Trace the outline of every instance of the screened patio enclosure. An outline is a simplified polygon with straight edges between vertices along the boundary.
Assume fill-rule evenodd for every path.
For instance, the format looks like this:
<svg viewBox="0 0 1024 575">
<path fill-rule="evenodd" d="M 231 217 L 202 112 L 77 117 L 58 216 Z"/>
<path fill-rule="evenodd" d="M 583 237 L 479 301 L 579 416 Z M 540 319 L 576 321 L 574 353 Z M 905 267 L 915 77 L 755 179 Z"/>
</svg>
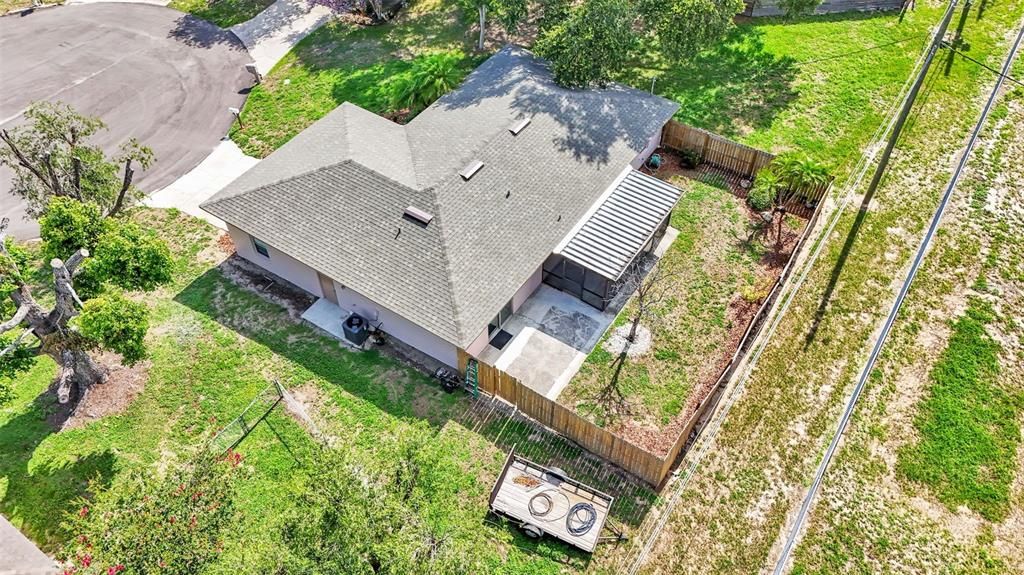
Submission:
<svg viewBox="0 0 1024 575">
<path fill-rule="evenodd" d="M 615 293 L 615 287 L 641 255 L 652 251 L 659 243 L 667 230 L 673 208 L 681 195 L 681 190 L 649 175 L 633 170 L 608 194 L 570 235 L 567 241 L 546 260 L 543 266 L 542 281 L 550 286 L 571 294 L 599 310 L 604 310 Z"/>
</svg>

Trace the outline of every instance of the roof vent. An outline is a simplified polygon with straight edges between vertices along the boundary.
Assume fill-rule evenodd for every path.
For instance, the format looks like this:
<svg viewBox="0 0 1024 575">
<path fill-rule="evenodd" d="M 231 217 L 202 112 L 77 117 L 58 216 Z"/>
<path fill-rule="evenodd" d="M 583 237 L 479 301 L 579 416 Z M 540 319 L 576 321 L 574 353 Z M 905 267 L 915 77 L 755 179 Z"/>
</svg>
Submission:
<svg viewBox="0 0 1024 575">
<path fill-rule="evenodd" d="M 404 215 L 417 221 L 425 225 L 430 223 L 433 218 L 433 215 L 415 207 L 412 206 L 405 208 Z"/>
<path fill-rule="evenodd" d="M 515 136 L 524 130 L 531 122 L 531 118 L 527 117 L 512 125 L 509 129 L 510 133 Z"/>
<path fill-rule="evenodd" d="M 468 181 L 471 178 L 484 166 L 483 161 L 475 160 L 468 165 L 459 172 L 459 174 L 463 179 Z"/>
</svg>

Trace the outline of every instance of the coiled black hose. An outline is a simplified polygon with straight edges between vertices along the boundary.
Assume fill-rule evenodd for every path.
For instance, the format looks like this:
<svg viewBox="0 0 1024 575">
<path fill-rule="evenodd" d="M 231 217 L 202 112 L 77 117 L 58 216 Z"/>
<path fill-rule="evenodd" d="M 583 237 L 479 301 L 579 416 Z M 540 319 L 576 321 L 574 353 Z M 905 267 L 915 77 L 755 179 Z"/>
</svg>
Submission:
<svg viewBox="0 0 1024 575">
<path fill-rule="evenodd" d="M 597 514 L 596 510 L 592 504 L 583 502 L 579 502 L 572 506 L 567 514 L 566 523 L 566 527 L 569 533 L 575 536 L 580 536 L 587 533 L 593 526 L 596 522 Z"/>
</svg>

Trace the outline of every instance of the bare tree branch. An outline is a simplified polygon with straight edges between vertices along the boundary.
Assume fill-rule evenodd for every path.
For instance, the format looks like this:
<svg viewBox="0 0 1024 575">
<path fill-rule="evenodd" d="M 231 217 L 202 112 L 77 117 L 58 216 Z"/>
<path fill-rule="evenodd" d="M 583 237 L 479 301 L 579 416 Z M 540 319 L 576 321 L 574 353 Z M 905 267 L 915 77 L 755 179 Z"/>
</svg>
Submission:
<svg viewBox="0 0 1024 575">
<path fill-rule="evenodd" d="M 123 182 L 114 205 L 107 215 L 112 216 L 117 214 L 123 206 L 124 200 L 132 182 L 134 171 L 131 166 L 132 162 L 131 158 L 125 159 L 125 165 Z"/>
<path fill-rule="evenodd" d="M 0 358 L 12 352 L 19 347 L 23 339 L 35 331 L 31 328 L 27 328 L 4 349 L 0 353 Z M 36 350 L 37 355 L 41 348 L 41 347 Z"/>
<path fill-rule="evenodd" d="M 13 329 L 22 323 L 30 311 L 30 306 L 26 304 L 22 304 L 17 310 L 11 319 L 0 324 L 0 334 L 2 334 Z"/>
<path fill-rule="evenodd" d="M 47 183 L 47 180 L 37 167 L 32 164 L 18 147 L 13 139 L 7 130 L 0 130 L 0 138 L 8 147 L 18 160 L 19 165 L 30 171 L 40 182 Z"/>
</svg>

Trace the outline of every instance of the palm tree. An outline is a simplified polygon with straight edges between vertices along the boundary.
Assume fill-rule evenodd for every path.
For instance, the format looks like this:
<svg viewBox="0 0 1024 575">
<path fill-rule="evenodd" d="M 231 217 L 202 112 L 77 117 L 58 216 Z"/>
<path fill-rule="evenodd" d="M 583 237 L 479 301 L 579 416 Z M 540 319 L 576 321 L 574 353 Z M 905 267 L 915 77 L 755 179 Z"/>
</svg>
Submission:
<svg viewBox="0 0 1024 575">
<path fill-rule="evenodd" d="M 415 112 L 427 107 L 434 101 L 455 88 L 464 76 L 460 66 L 464 55 L 460 52 L 437 52 L 415 60 L 409 73 L 399 77 L 392 86 L 391 105 L 395 108 L 405 108 Z"/>
</svg>

